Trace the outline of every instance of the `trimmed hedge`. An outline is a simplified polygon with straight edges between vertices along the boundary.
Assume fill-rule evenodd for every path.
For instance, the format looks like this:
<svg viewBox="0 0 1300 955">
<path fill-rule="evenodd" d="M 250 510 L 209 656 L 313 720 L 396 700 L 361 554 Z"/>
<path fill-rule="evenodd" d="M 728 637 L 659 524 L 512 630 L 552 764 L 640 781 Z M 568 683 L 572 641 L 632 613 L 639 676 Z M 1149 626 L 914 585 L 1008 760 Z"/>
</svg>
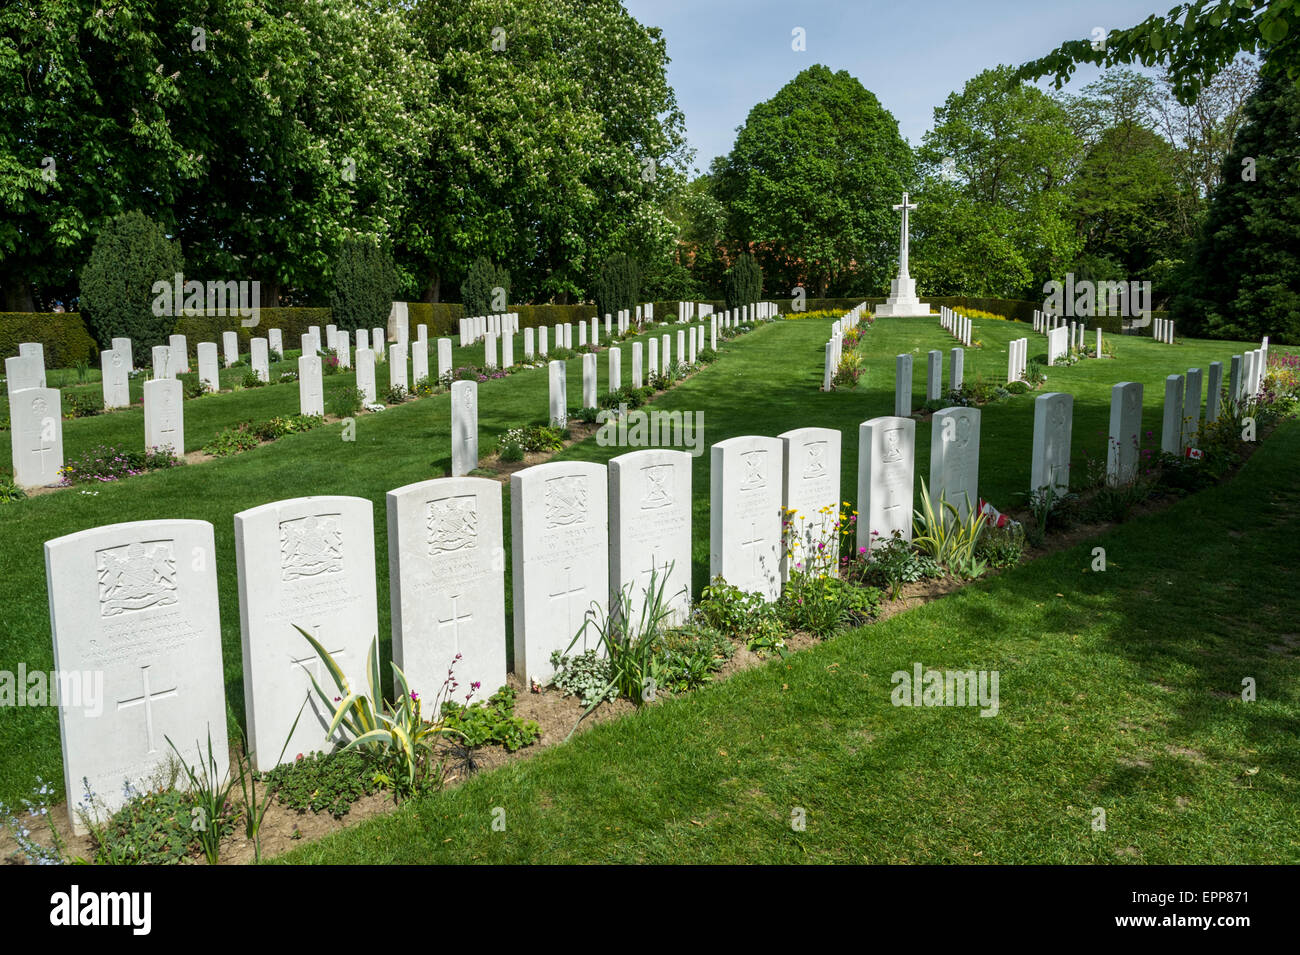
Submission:
<svg viewBox="0 0 1300 955">
<path fill-rule="evenodd" d="M 234 331 L 238 333 L 241 353 L 249 352 L 251 337 L 266 337 L 268 329 L 277 328 L 281 330 L 285 350 L 298 349 L 302 335 L 313 325 L 323 327 L 331 322 L 331 310 L 327 308 L 277 307 L 260 309 L 258 326 L 244 328 L 239 314 L 214 316 L 188 313 L 176 320 L 174 333 L 186 336 L 187 349 L 193 359 L 197 358 L 197 343 L 212 342 L 221 345 L 223 331 Z"/>
<path fill-rule="evenodd" d="M 19 344 L 34 342 L 43 344 L 47 367 L 72 367 L 82 360 L 97 366 L 98 346 L 86 327 L 79 313 L 46 313 L 0 312 L 0 357 L 9 357 L 17 354 Z"/>
</svg>

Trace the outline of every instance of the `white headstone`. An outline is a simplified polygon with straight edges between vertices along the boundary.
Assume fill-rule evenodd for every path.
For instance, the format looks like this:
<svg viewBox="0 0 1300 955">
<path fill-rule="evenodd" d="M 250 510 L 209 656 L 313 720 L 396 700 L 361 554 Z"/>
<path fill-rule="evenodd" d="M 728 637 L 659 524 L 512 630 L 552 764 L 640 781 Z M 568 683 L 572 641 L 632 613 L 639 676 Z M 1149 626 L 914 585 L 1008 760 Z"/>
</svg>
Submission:
<svg viewBox="0 0 1300 955">
<path fill-rule="evenodd" d="M 129 379 L 129 360 L 124 353 L 115 348 L 101 352 L 101 374 L 104 405 L 106 409 L 110 409 L 130 406 Z"/>
<path fill-rule="evenodd" d="M 223 331 L 222 336 L 222 345 L 224 366 L 228 368 L 237 363 L 239 357 L 238 344 L 238 334 L 233 331 Z"/>
<path fill-rule="evenodd" d="M 263 338 L 251 338 L 250 343 L 250 365 L 259 380 L 269 383 L 269 361 L 267 340 Z"/>
<path fill-rule="evenodd" d="M 1184 391 L 1183 377 L 1179 375 L 1169 375 L 1166 379 L 1161 445 L 1162 451 L 1177 455 L 1181 454 L 1182 448 L 1183 405 Z"/>
<path fill-rule="evenodd" d="M 563 360 L 553 360 L 548 363 L 549 387 L 549 421 L 552 426 L 563 428 L 567 426 L 566 364 Z"/>
<path fill-rule="evenodd" d="M 964 348 L 952 348 L 950 351 L 950 390 L 959 390 L 964 384 Z"/>
<path fill-rule="evenodd" d="M 502 333 L 501 345 L 502 351 L 502 361 L 501 365 L 502 369 L 514 367 L 514 333 L 508 330 Z"/>
<path fill-rule="evenodd" d="M 582 356 L 582 368 L 583 378 L 582 385 L 583 403 L 582 408 L 596 408 L 598 403 L 597 378 L 597 356 L 589 353 Z"/>
<path fill-rule="evenodd" d="M 956 507 L 962 520 L 979 505 L 978 488 L 980 428 L 980 410 L 972 408 L 956 407 L 936 412 L 932 419 L 929 493 L 936 512 L 941 498 Z"/>
<path fill-rule="evenodd" d="M 1073 394 L 1056 392 L 1041 394 L 1035 398 L 1030 490 L 1034 492 L 1050 485 L 1058 498 L 1068 492 L 1070 484 L 1070 462 L 1072 431 Z"/>
<path fill-rule="evenodd" d="M 169 336 L 169 347 L 173 358 L 169 367 L 173 374 L 184 373 L 189 373 L 191 369 L 188 354 L 186 336 L 175 334 Z"/>
<path fill-rule="evenodd" d="M 44 368 L 37 359 L 29 355 L 20 355 L 5 359 L 5 366 L 7 391 L 10 396 L 20 390 L 46 387 Z"/>
<path fill-rule="evenodd" d="M 312 676 L 331 697 L 338 693 L 325 664 L 297 628 L 311 634 L 342 669 L 352 692 L 369 694 L 365 661 L 378 630 L 372 501 L 356 497 L 318 496 L 274 502 L 237 513 L 234 522 L 240 610 L 246 719 L 257 771 L 273 769 L 283 747 L 286 760 L 332 747 L 327 732 L 332 714 L 312 689 Z M 290 730 L 301 709 L 302 715 L 290 739 Z"/>
<path fill-rule="evenodd" d="M 644 382 L 642 356 L 642 342 L 633 342 L 631 348 L 631 383 L 634 388 L 643 388 Z"/>
<path fill-rule="evenodd" d="M 206 764 L 210 739 L 218 779 L 224 779 L 228 768 L 228 744 L 213 525 L 199 520 L 149 520 L 98 527 L 47 541 L 44 548 L 55 668 L 66 680 L 79 679 L 82 694 L 94 684 L 99 703 L 65 697 L 58 708 L 68 809 L 81 804 L 86 784 L 99 798 L 90 813 L 115 812 L 127 802 L 124 781 L 145 792 L 175 757 L 173 745 L 192 770 Z M 85 834 L 86 826 L 78 812 L 70 812 L 74 833 Z"/>
<path fill-rule="evenodd" d="M 617 347 L 609 347 L 608 352 L 608 390 L 613 391 L 617 391 L 622 387 L 621 382 L 621 349 Z"/>
<path fill-rule="evenodd" d="M 411 381 L 412 389 L 421 381 L 429 378 L 429 354 L 427 338 L 418 338 L 410 343 L 411 363 Z"/>
<path fill-rule="evenodd" d="M 202 342 L 197 345 L 197 353 L 198 375 L 200 381 L 210 392 L 220 391 L 218 355 L 217 344 L 209 342 Z"/>
<path fill-rule="evenodd" d="M 594 616 L 593 609 L 607 607 L 609 587 L 607 504 L 608 483 L 605 465 L 584 462 L 551 462 L 523 469 L 511 475 L 511 498 L 514 671 L 522 679 L 548 680 L 552 675 L 551 652 L 566 652 L 576 638 L 572 653 L 598 648 L 599 638 L 593 627 L 583 625 Z"/>
<path fill-rule="evenodd" d="M 348 369 L 352 367 L 350 338 L 350 333 L 346 330 L 339 330 L 336 334 L 336 346 L 339 368 L 344 369 Z"/>
<path fill-rule="evenodd" d="M 904 417 L 910 415 L 912 400 L 912 355 L 904 353 L 896 356 L 895 416 Z"/>
<path fill-rule="evenodd" d="M 268 330 L 267 339 L 269 350 L 282 360 L 284 356 L 283 337 L 281 329 L 274 328 Z"/>
<path fill-rule="evenodd" d="M 478 446 L 477 381 L 456 381 L 451 384 L 452 452 L 452 477 L 461 477 L 478 467 Z"/>
<path fill-rule="evenodd" d="M 1051 330 L 1047 333 L 1048 347 L 1048 365 L 1055 365 L 1057 359 L 1066 357 L 1068 350 L 1068 341 L 1069 331 L 1068 327 L 1062 326 Z"/>
<path fill-rule="evenodd" d="M 162 345 L 152 347 L 152 378 L 157 379 L 173 378 L 175 357 L 169 346 Z"/>
<path fill-rule="evenodd" d="M 548 329 L 544 326 L 537 326 L 538 345 L 537 356 L 541 358 L 547 357 L 548 353 Z"/>
<path fill-rule="evenodd" d="M 393 660 L 403 670 L 412 691 L 431 704 L 451 672 L 459 687 L 454 697 L 461 704 L 471 693 L 474 700 L 486 699 L 506 682 L 504 563 L 501 483 L 485 478 L 459 477 L 430 480 L 398 488 L 387 493 L 387 512 Z"/>
<path fill-rule="evenodd" d="M 1206 406 L 1206 424 L 1212 424 L 1217 421 L 1221 413 L 1223 370 L 1222 361 L 1210 362 L 1207 383 Z"/>
<path fill-rule="evenodd" d="M 720 576 L 743 591 L 761 593 L 767 602 L 777 600 L 781 586 L 783 464 L 784 446 L 780 439 L 760 436 L 739 436 L 712 445 L 710 480 L 710 579 Z"/>
<path fill-rule="evenodd" d="M 911 541 L 912 525 L 916 421 L 910 417 L 882 416 L 860 423 L 859 430 L 857 547 L 870 553 L 874 547 L 889 540 L 896 529 L 904 540 Z"/>
<path fill-rule="evenodd" d="M 325 327 L 325 342 L 326 348 L 332 350 L 336 348 L 337 334 L 337 326 L 328 323 Z"/>
<path fill-rule="evenodd" d="M 184 428 L 183 389 L 179 379 L 154 379 L 144 383 L 144 404 L 145 448 L 168 448 L 178 457 L 184 455 Z"/>
<path fill-rule="evenodd" d="M 1111 396 L 1107 465 L 1107 482 L 1112 486 L 1128 485 L 1136 479 L 1140 450 L 1143 385 L 1137 382 L 1122 382 L 1113 386 Z"/>
<path fill-rule="evenodd" d="M 390 387 L 399 387 L 405 391 L 409 391 L 407 352 L 407 344 L 400 341 L 389 346 L 389 377 Z"/>
<path fill-rule="evenodd" d="M 633 626 L 639 623 L 654 572 L 654 588 L 660 592 L 671 623 L 684 623 L 690 607 L 692 502 L 691 487 L 692 458 L 687 452 L 664 449 L 646 449 L 617 456 L 609 460 L 610 586 L 614 594 L 626 590 L 631 596 Z"/>
<path fill-rule="evenodd" d="M 839 534 L 837 528 L 841 508 L 840 485 L 841 433 L 835 429 L 808 427 L 785 432 L 778 436 L 783 443 L 783 502 L 785 509 L 786 532 L 782 550 L 783 581 L 796 571 L 806 574 L 837 573 L 839 561 Z"/>
<path fill-rule="evenodd" d="M 128 373 L 134 369 L 133 358 L 133 346 L 130 338 L 126 337 L 112 338 L 112 350 L 117 351 L 125 356 L 126 366 Z"/>
<path fill-rule="evenodd" d="M 525 361 L 533 361 L 537 355 L 535 344 L 535 328 L 529 327 L 523 330 L 523 341 L 524 357 Z"/>
<path fill-rule="evenodd" d="M 367 329 L 361 328 L 356 330 L 356 349 L 370 349 L 370 333 Z"/>
<path fill-rule="evenodd" d="M 356 387 L 362 394 L 365 403 L 372 403 L 376 402 L 376 391 L 374 353 L 370 349 L 358 347 L 355 354 L 356 374 Z"/>
<path fill-rule="evenodd" d="M 939 400 L 942 388 L 942 353 L 938 350 L 932 350 L 928 352 L 927 383 L 927 401 Z"/>
<path fill-rule="evenodd" d="M 497 348 L 498 338 L 496 333 L 490 332 L 485 334 L 484 339 L 485 356 L 484 363 L 485 370 L 497 369 L 498 365 L 498 359 Z"/>
<path fill-rule="evenodd" d="M 1186 375 L 1183 411 L 1183 429 L 1182 442 L 1184 447 L 1198 447 L 1196 439 L 1201 423 L 1201 409 L 1203 378 L 1203 372 L 1199 367 L 1188 370 Z"/>
<path fill-rule="evenodd" d="M 440 380 L 450 375 L 452 371 L 452 341 L 448 338 L 439 338 L 437 346 L 437 366 L 438 376 Z"/>
<path fill-rule="evenodd" d="M 383 329 L 377 327 L 372 329 L 370 342 L 372 351 L 374 351 L 376 356 L 376 361 L 382 362 L 384 359 L 387 340 Z"/>
<path fill-rule="evenodd" d="M 12 463 L 15 483 L 23 487 L 37 487 L 58 484 L 61 480 L 60 470 L 64 464 L 60 391 L 52 388 L 34 387 L 14 391 L 10 396 L 10 416 Z M 180 382 L 172 382 L 179 388 Z"/>
<path fill-rule="evenodd" d="M 307 354 L 298 358 L 300 414 L 324 416 L 322 368 L 322 360 L 318 354 Z"/>
</svg>

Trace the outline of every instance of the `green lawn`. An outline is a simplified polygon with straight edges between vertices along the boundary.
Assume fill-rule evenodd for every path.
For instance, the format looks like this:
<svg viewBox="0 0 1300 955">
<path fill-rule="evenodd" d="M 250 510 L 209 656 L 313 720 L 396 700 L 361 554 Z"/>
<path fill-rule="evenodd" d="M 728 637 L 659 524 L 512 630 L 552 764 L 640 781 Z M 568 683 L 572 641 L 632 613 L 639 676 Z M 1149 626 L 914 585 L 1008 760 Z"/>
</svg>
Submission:
<svg viewBox="0 0 1300 955">
<path fill-rule="evenodd" d="M 271 501 L 308 494 L 352 494 L 375 501 L 380 633 L 386 645 L 389 625 L 383 496 L 390 488 L 447 473 L 450 461 L 449 398 L 439 395 L 358 418 L 355 443 L 342 442 L 338 424 L 287 438 L 243 455 L 93 488 L 95 495 L 62 490 L 0 509 L 5 545 L 0 555 L 0 669 L 47 668 L 53 665 L 41 545 L 49 538 L 104 524 L 165 517 L 204 519 L 215 525 L 227 695 L 231 724 L 243 722 L 243 695 L 232 516 L 238 511 Z M 866 374 L 856 392 L 819 393 L 827 320 L 777 322 L 724 346 L 721 359 L 655 402 L 665 410 L 703 410 L 708 444 L 745 432 L 773 435 L 793 427 L 820 425 L 843 431 L 843 497 L 854 499 L 857 423 L 892 411 L 894 354 L 917 348 L 916 405 L 924 396 L 924 352 L 933 346 L 947 350 L 955 342 L 930 320 L 884 320 L 868 333 Z M 1115 341 L 1120 358 L 1049 370 L 1048 387 L 1075 393 L 1075 462 L 1081 466 L 1084 452 L 1103 454 L 1111 384 L 1124 379 L 1146 383 L 1146 427 L 1157 430 L 1164 375 L 1228 358 L 1248 345 L 1194 340 L 1174 347 L 1128 337 Z M 982 440 L 981 493 L 1006 508 L 1028 484 L 1032 425 L 1032 396 L 1021 396 L 985 408 Z M 0 799 L 11 801 L 25 794 L 37 774 L 57 783 L 62 778 L 56 713 L 48 708 L 0 710 Z M 238 421 L 297 411 L 297 384 L 284 384 L 186 402 L 186 449 L 200 448 L 215 432 Z M 507 428 L 546 418 L 548 384 L 543 370 L 483 384 L 480 405 L 480 447 L 486 451 Z M 107 441 L 138 448 L 144 432 L 139 408 L 65 423 L 65 445 L 69 455 Z M 984 351 L 967 350 L 966 374 L 1004 375 L 1007 341 L 1029 334 L 1031 358 L 1040 353 L 1042 340 L 1023 324 L 977 322 L 974 335 L 986 343 Z M 695 461 L 694 582 L 697 594 L 708 575 L 708 454 Z M 603 461 L 619 451 L 588 440 L 565 453 L 572 457 Z M 918 433 L 917 474 L 927 476 L 929 428 L 922 424 Z M 580 359 L 568 362 L 569 404 L 580 404 Z M 456 349 L 455 364 L 482 363 L 483 347 Z M 326 378 L 326 394 L 353 383 L 347 374 Z M 1187 606 L 1195 610 L 1205 600 L 1194 586 Z M 624 349 L 624 377 L 630 376 L 630 349 Z M 603 389 L 607 365 L 602 354 L 598 364 Z M 379 365 L 379 387 L 386 385 L 386 365 Z M 1209 538 L 1197 552 L 1211 560 Z"/>
<path fill-rule="evenodd" d="M 283 860 L 295 863 L 1118 863 L 1271 863 L 1300 861 L 1300 659 L 1300 604 L 1290 570 L 1300 558 L 1300 494 L 1293 477 L 1300 450 L 1300 423 L 1289 421 L 1233 481 L 1076 547 L 966 588 L 954 595 L 585 733 L 573 741 L 295 850 Z M 891 673 L 919 664 L 939 669 L 996 670 L 1000 675 L 998 716 L 986 718 L 971 708 L 904 708 L 891 705 Z M 1086 572 L 1098 544 L 1108 552 L 1106 573 Z M 1258 701 L 1240 700 L 1243 677 L 1257 681 Z M 1104 832 L 1092 828 L 1096 808 L 1106 811 Z M 790 825 L 796 809 L 806 816 L 803 832 Z M 505 831 L 491 828 L 504 809 Z"/>
</svg>

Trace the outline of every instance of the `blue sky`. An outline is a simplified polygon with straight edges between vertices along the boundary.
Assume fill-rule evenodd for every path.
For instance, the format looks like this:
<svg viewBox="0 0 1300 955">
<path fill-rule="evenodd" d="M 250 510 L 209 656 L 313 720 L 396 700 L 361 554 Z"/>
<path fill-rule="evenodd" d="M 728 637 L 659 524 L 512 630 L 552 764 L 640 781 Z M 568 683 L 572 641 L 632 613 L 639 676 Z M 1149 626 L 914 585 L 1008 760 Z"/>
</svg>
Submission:
<svg viewBox="0 0 1300 955">
<path fill-rule="evenodd" d="M 902 135 L 915 146 L 933 122 L 933 109 L 980 71 L 999 64 L 1018 64 L 1042 55 L 1069 38 L 1089 38 L 1094 27 L 1123 28 L 1175 6 L 1174 0 L 808 0 L 624 0 L 625 6 L 641 23 L 663 29 L 670 59 L 669 78 L 686 118 L 689 142 L 696 150 L 695 166 L 705 172 L 713 157 L 728 152 L 752 105 L 769 98 L 801 70 L 817 62 L 854 75 L 898 119 Z M 1094 67 L 1081 68 L 1064 90 L 1076 92 L 1098 75 Z M 806 30 L 806 53 L 791 50 L 792 30 L 797 26 Z"/>
</svg>

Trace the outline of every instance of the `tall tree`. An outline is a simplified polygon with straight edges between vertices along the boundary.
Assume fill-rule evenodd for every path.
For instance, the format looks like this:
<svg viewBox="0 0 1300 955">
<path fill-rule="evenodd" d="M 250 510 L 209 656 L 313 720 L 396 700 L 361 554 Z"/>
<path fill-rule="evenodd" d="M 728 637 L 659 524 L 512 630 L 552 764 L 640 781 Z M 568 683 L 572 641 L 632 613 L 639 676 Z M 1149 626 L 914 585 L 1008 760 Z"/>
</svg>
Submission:
<svg viewBox="0 0 1300 955">
<path fill-rule="evenodd" d="M 1186 291 L 1172 303 L 1176 318 L 1188 333 L 1240 339 L 1271 335 L 1278 341 L 1300 343 L 1300 165 L 1296 158 L 1296 143 L 1300 141 L 1300 89 L 1282 70 L 1270 69 L 1266 60 L 1259 87 L 1246 106 L 1244 122 L 1223 169 L 1189 265 Z"/>
<path fill-rule="evenodd" d="M 911 149 L 899 133 L 897 121 L 859 81 L 846 72 L 815 65 L 802 71 L 772 98 L 752 108 L 728 156 L 715 160 L 716 194 L 729 211 L 728 237 L 741 251 L 750 250 L 761 262 L 772 294 L 785 294 L 796 285 L 805 285 L 822 296 L 833 288 L 871 291 L 886 288 L 897 256 L 898 215 L 891 210 L 912 178 L 914 163 Z"/>
</svg>

